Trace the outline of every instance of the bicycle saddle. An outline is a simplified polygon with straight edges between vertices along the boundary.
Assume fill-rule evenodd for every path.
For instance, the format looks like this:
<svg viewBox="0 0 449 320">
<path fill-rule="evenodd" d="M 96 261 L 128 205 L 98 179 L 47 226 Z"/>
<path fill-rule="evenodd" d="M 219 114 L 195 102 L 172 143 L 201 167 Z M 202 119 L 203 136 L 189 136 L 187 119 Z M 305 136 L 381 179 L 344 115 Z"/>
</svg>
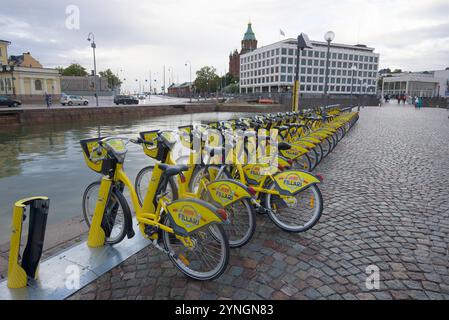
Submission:
<svg viewBox="0 0 449 320">
<path fill-rule="evenodd" d="M 177 165 L 159 164 L 159 168 L 163 171 L 164 171 L 164 174 L 168 176 L 172 176 L 177 175 L 183 171 L 186 171 L 190 168 L 186 165 L 181 164 Z"/>
<path fill-rule="evenodd" d="M 289 143 L 283 142 L 279 142 L 278 145 L 278 149 L 281 150 L 286 150 L 291 149 L 291 145 Z"/>
</svg>

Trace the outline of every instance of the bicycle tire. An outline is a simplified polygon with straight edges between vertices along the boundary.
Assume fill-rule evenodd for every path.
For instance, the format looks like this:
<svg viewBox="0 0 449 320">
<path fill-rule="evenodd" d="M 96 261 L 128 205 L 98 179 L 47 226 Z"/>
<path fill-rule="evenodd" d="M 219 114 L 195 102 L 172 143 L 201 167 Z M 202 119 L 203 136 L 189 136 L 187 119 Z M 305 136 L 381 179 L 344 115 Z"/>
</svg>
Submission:
<svg viewBox="0 0 449 320">
<path fill-rule="evenodd" d="M 142 206 L 144 199 L 146 195 L 151 177 L 150 173 L 154 170 L 154 165 L 150 165 L 141 169 L 137 175 L 134 183 L 136 192 L 138 197 L 139 204 Z M 174 177 L 169 177 L 169 183 L 166 190 L 170 193 L 166 196 L 168 196 L 169 200 L 171 195 L 171 200 L 178 200 L 178 194 L 177 185 Z M 148 177 L 148 182 L 143 182 L 144 177 Z"/>
<path fill-rule="evenodd" d="M 206 281 L 215 279 L 222 275 L 226 269 L 229 262 L 230 249 L 227 235 L 221 224 L 213 224 L 207 227 L 207 229 L 215 228 L 211 232 L 215 233 L 213 237 L 216 241 L 216 237 L 220 238 L 220 260 L 218 265 L 210 272 L 206 273 L 202 276 L 200 272 L 195 272 L 189 268 L 182 260 L 178 258 L 179 254 L 174 251 L 170 243 L 170 239 L 177 239 L 174 235 L 162 230 L 162 239 L 165 250 L 172 253 L 168 255 L 170 259 L 177 269 L 187 276 L 195 280 Z M 167 214 L 164 220 L 165 226 L 170 226 L 170 220 Z M 196 232 L 194 232 L 189 235 L 194 236 Z M 204 231 L 196 231 L 200 233 Z M 194 251 L 186 251 L 190 253 Z"/>
<path fill-rule="evenodd" d="M 314 195 L 315 202 L 317 206 L 315 207 L 317 208 L 311 218 L 307 220 L 304 224 L 296 226 L 289 225 L 282 221 L 274 214 L 273 207 L 274 200 L 278 200 L 273 196 L 269 193 L 265 195 L 264 200 L 264 205 L 268 210 L 268 216 L 275 224 L 277 226 L 283 230 L 288 232 L 299 233 L 304 232 L 312 228 L 320 219 L 322 215 L 323 207 L 323 200 L 321 192 L 319 188 L 315 183 L 298 194 L 299 195 L 307 190 L 311 190 Z M 272 181 L 268 184 L 267 189 L 274 189 L 274 181 Z M 298 209 L 292 210 L 295 214 L 299 214 Z"/>
<path fill-rule="evenodd" d="M 106 207 L 105 214 L 103 218 L 102 225 L 107 222 L 108 214 L 111 214 L 113 210 L 117 211 L 121 207 L 123 211 L 123 226 L 120 231 L 118 235 L 112 239 L 106 235 L 105 242 L 107 244 L 113 245 L 122 241 L 126 235 L 129 228 L 128 221 L 125 217 L 127 214 L 131 215 L 130 209 L 125 197 L 124 197 L 122 193 L 115 188 L 113 188 Z M 97 187 L 99 189 L 101 181 L 95 181 L 88 186 L 85 190 L 83 196 L 83 204 L 82 202 L 84 220 L 90 229 L 91 223 L 91 218 L 93 215 L 93 210 L 90 210 L 88 204 L 91 194 L 92 190 Z M 111 230 L 112 231 L 117 221 L 117 217 L 114 217 L 114 221 Z M 98 196 L 98 192 L 93 191 L 95 196 Z M 111 206 L 116 206 L 117 203 L 119 206 L 118 208 L 114 208 Z"/>
</svg>

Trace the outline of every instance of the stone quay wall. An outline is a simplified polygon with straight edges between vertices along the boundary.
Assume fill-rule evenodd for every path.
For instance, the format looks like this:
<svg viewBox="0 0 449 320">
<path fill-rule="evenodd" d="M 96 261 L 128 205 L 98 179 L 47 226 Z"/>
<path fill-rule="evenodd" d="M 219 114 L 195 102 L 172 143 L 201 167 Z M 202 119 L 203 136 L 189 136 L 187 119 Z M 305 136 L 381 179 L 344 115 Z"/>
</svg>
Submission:
<svg viewBox="0 0 449 320">
<path fill-rule="evenodd" d="M 27 109 L 8 109 L 0 110 L 0 126 L 27 124 L 39 124 L 69 122 L 77 122 L 97 120 L 118 119 L 141 119 L 159 116 L 192 113 L 217 112 L 277 112 L 288 111 L 289 109 L 280 105 L 236 105 L 214 104 L 188 104 L 178 105 L 148 106 L 142 105 L 136 106 L 80 107 L 62 107 Z"/>
</svg>

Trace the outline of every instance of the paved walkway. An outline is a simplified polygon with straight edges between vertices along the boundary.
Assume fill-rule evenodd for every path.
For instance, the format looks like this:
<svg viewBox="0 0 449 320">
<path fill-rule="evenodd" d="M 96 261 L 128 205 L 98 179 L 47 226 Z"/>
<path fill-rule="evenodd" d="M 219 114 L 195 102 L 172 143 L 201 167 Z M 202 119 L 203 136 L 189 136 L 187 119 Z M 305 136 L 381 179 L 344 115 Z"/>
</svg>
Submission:
<svg viewBox="0 0 449 320">
<path fill-rule="evenodd" d="M 365 108 L 361 110 L 359 122 L 317 170 L 324 175 L 325 181 L 321 188 L 325 203 L 323 217 L 315 228 L 303 234 L 288 234 L 278 229 L 264 216 L 258 216 L 256 235 L 246 247 L 232 251 L 229 268 L 220 279 L 210 282 L 192 281 L 180 274 L 166 257 L 154 249 L 145 249 L 76 294 L 74 299 L 270 299 L 449 299 L 449 126 L 448 111 L 440 109 L 416 110 L 412 107 L 387 105 L 381 108 Z M 373 265 L 379 268 L 380 289 L 370 290 L 366 288 L 367 267 Z"/>
</svg>

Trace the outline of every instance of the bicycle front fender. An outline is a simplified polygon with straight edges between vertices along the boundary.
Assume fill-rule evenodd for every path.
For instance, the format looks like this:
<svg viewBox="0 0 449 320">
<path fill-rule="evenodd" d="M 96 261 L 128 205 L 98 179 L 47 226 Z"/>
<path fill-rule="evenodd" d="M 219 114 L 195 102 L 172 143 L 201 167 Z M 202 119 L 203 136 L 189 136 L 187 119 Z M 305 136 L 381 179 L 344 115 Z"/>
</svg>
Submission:
<svg viewBox="0 0 449 320">
<path fill-rule="evenodd" d="M 235 180 L 227 179 L 223 179 L 221 180 L 217 180 L 207 185 L 207 189 L 212 199 L 221 206 L 225 207 L 239 200 L 246 198 L 251 198 L 251 194 L 249 192 L 247 187 L 240 182 Z"/>
<path fill-rule="evenodd" d="M 222 217 L 217 213 L 218 208 L 204 201 L 197 199 L 182 199 L 170 203 L 166 208 L 175 234 L 185 237 L 189 236 L 189 234 L 196 230 L 207 226 L 213 223 L 220 223 L 224 221 Z"/>
<path fill-rule="evenodd" d="M 298 193 L 313 184 L 320 183 L 320 180 L 312 174 L 303 171 L 297 170 L 287 170 L 277 174 L 273 177 L 276 189 L 281 195 L 290 196 L 294 195 Z"/>
</svg>

